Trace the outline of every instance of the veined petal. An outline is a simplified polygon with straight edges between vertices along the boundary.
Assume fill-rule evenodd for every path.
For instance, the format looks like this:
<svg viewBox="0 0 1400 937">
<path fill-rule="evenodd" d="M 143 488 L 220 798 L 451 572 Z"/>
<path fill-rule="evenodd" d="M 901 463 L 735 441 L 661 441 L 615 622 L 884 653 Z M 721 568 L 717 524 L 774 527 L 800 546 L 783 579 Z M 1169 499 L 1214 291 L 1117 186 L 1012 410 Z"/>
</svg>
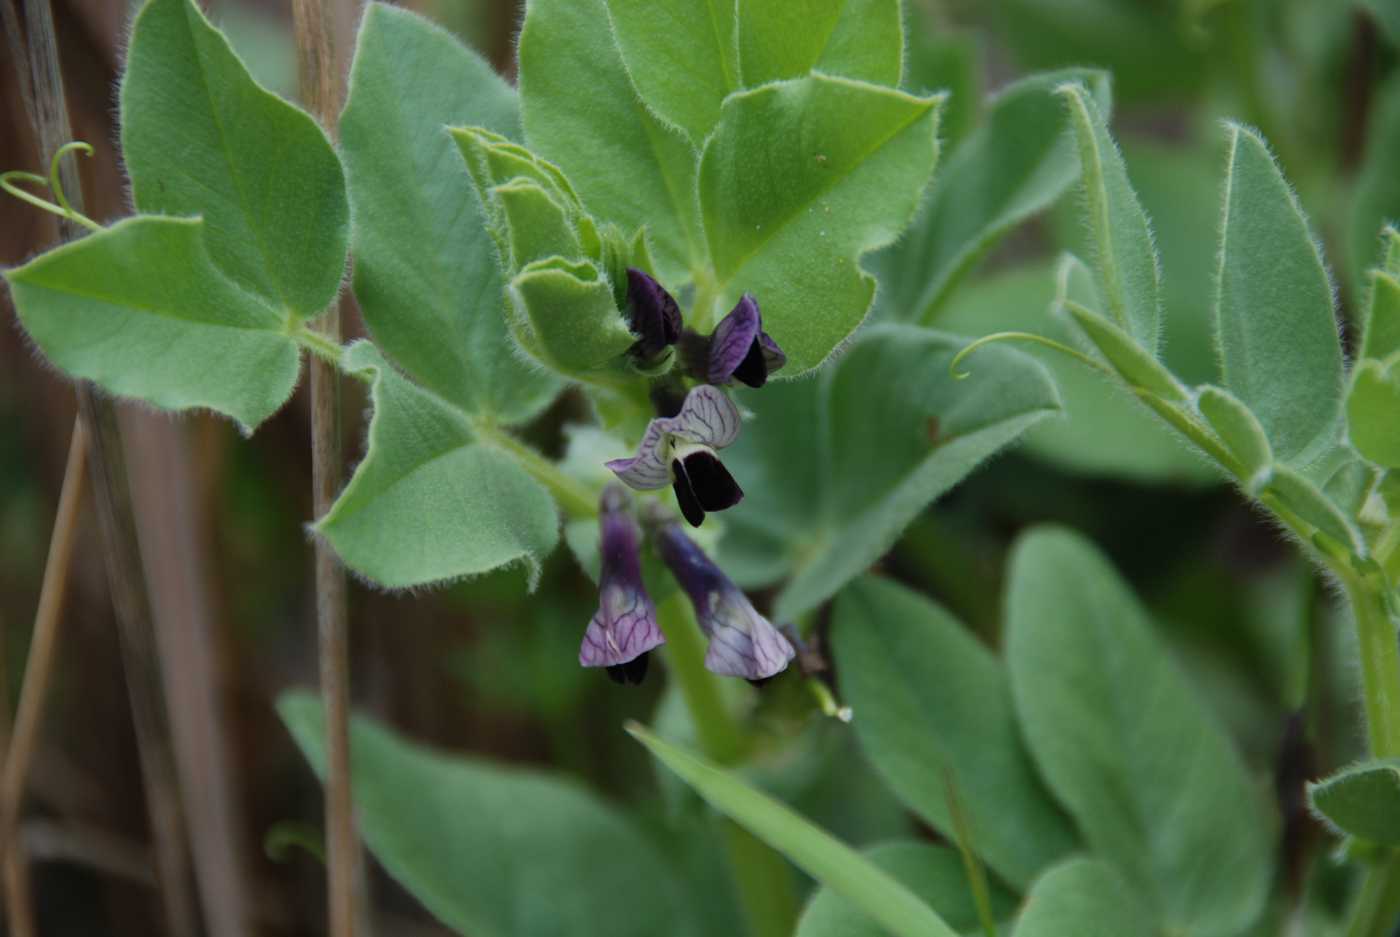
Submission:
<svg viewBox="0 0 1400 937">
<path fill-rule="evenodd" d="M 709 385 L 702 385 L 694 388 L 688 393 L 677 416 L 652 419 L 634 457 L 608 461 L 605 466 L 630 487 L 641 490 L 663 488 L 673 480 L 670 465 L 676 440 L 703 445 L 715 449 L 726 447 L 736 439 L 741 425 L 741 416 L 737 407 L 722 390 Z"/>
<path fill-rule="evenodd" d="M 791 644 L 754 608 L 747 598 L 682 530 L 673 520 L 664 524 L 657 533 L 657 545 L 662 558 L 691 601 L 702 629 L 710 639 L 705 664 L 712 672 L 761 681 L 785 669 L 796 653 Z"/>
<path fill-rule="evenodd" d="M 600 499 L 600 606 L 587 628 L 580 648 L 579 661 L 582 666 L 616 668 L 634 661 L 665 641 L 657 624 L 654 606 L 643 585 L 640 561 L 641 530 L 630 512 L 630 500 L 623 489 L 614 485 L 606 488 Z M 645 672 L 644 663 L 623 674 L 628 677 L 635 669 L 637 683 Z"/>
<path fill-rule="evenodd" d="M 701 625 L 711 639 L 704 663 L 713 673 L 755 680 L 766 679 L 782 671 L 795 656 L 795 650 L 785 637 L 763 616 L 757 612 L 744 594 L 731 584 L 730 590 L 709 593 L 709 611 L 699 614 Z"/>
<path fill-rule="evenodd" d="M 701 385 L 692 389 L 687 395 L 677 416 L 652 422 L 666 423 L 665 430 L 678 439 L 719 449 L 729 446 L 737 438 L 741 424 L 741 416 L 737 406 L 721 389 L 710 385 Z"/>
</svg>

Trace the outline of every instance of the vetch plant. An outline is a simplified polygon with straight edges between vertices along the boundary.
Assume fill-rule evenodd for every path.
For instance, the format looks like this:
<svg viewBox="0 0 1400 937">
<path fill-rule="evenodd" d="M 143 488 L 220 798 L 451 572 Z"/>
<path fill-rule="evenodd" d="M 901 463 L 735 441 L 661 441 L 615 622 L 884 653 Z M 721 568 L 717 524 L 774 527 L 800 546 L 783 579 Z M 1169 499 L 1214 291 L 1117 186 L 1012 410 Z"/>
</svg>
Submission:
<svg viewBox="0 0 1400 937">
<path fill-rule="evenodd" d="M 1354 362 L 1345 361 L 1329 272 L 1297 198 L 1258 132 L 1228 123 L 1213 325 L 1220 380 L 1191 387 L 1162 362 L 1167 290 L 1149 219 L 1109 130 L 1110 76 L 1080 67 L 1023 76 L 980 105 L 922 85 L 900 1 L 528 0 L 519 31 L 516 85 L 427 19 L 371 2 L 359 23 L 346 103 L 334 129 L 262 87 L 193 0 L 147 0 L 135 19 L 120 93 L 121 147 L 135 214 L 105 227 L 76 215 L 54 178 L 7 172 L 6 190 L 91 230 L 4 273 L 21 323 L 40 355 L 65 374 L 165 411 L 214 410 L 252 436 L 295 392 L 305 354 L 365 386 L 371 409 L 354 475 L 308 528 L 368 585 L 406 591 L 520 566 L 535 608 L 560 536 L 598 591 L 552 666 L 599 683 L 642 684 L 661 658 L 665 690 L 651 726 L 627 729 L 665 767 L 674 811 L 647 826 L 560 777 L 425 751 L 362 719 L 348 731 L 363 838 L 386 871 L 458 933 L 499 935 L 708 933 L 706 888 L 689 886 L 687 868 L 718 859 L 752 935 L 1044 935 L 1282 933 L 1296 897 L 1279 887 L 1278 818 L 1232 736 L 1168 651 L 1143 600 L 1085 536 L 1047 525 L 1019 536 L 1005 577 L 1001 638 L 983 644 L 957 616 L 908 586 L 895 547 L 931 504 L 1032 429 L 1053 434 L 1064 407 L 1053 372 L 1005 338 L 1048 345 L 1145 405 L 1273 519 L 1338 587 L 1355 619 L 1371 758 L 1314 786 L 1311 803 L 1368 864 L 1348 933 L 1384 935 L 1400 900 L 1395 763 L 1400 757 L 1400 491 L 1391 475 L 1400 468 L 1400 232 L 1386 228 Z M 1079 182 L 1090 254 L 1057 263 L 1054 313 L 1075 344 L 1026 330 L 967 337 L 934 329 L 1005 236 Z M 904 833 L 858 851 L 784 803 L 783 771 L 814 774 L 811 737 L 834 729 L 858 746 L 884 784 L 865 784 L 941 841 Z M 278 709 L 315 771 L 333 780 L 331 724 L 312 700 L 291 693 Z M 344 345 L 315 326 L 348 287 L 368 336 Z M 674 836 L 697 806 L 670 774 L 725 818 Z M 785 856 L 817 884 L 803 912 Z M 951 106 L 966 108 L 950 132 L 939 126 Z M 52 186 L 56 205 L 17 185 Z"/>
</svg>

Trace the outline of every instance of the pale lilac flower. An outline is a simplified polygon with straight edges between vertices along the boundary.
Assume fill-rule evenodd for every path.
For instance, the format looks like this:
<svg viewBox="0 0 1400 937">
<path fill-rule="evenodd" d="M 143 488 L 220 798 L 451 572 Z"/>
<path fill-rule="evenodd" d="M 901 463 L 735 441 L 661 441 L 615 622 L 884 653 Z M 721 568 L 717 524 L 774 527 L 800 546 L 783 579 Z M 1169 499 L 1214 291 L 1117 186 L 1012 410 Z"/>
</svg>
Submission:
<svg viewBox="0 0 1400 937">
<path fill-rule="evenodd" d="M 751 295 L 745 294 L 734 308 L 718 324 L 710 337 L 706 365 L 706 379 L 709 383 L 719 385 L 735 380 L 755 388 L 762 387 L 770 374 L 782 368 L 786 362 L 786 357 L 775 341 L 763 330 L 759 305 Z"/>
<path fill-rule="evenodd" d="M 660 555 L 691 601 L 701 628 L 710 639 L 704 665 L 714 673 L 761 682 L 784 670 L 795 655 L 794 647 L 769 621 L 757 612 L 747 597 L 704 553 L 683 531 L 678 522 L 666 521 L 655 530 L 655 539 Z"/>
<path fill-rule="evenodd" d="M 630 499 L 622 488 L 612 484 L 604 490 L 600 500 L 600 606 L 587 628 L 580 648 L 579 661 L 583 667 L 606 667 L 611 678 L 617 682 L 640 683 L 646 674 L 648 653 L 665 641 L 657 623 L 654 606 L 643 586 L 640 562 L 641 531 L 630 511 Z"/>
<path fill-rule="evenodd" d="M 652 419 L 634 457 L 609 461 L 606 465 L 627 485 L 637 490 L 650 490 L 672 485 L 683 514 L 693 526 L 700 526 L 707 511 L 719 511 L 737 504 L 744 494 L 714 451 L 730 445 L 737 437 L 741 422 L 739 410 L 723 391 L 708 385 L 694 387 L 687 395 L 677 416 Z"/>
</svg>

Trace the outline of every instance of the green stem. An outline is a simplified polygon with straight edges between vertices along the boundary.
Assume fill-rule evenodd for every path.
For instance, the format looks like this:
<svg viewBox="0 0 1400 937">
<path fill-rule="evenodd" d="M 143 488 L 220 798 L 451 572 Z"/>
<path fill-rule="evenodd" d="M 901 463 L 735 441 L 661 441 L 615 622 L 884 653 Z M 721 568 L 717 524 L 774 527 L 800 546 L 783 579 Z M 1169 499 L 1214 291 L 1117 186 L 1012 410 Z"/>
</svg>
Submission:
<svg viewBox="0 0 1400 937">
<path fill-rule="evenodd" d="M 559 467 L 536 450 L 497 425 L 484 420 L 473 422 L 473 429 L 482 440 L 515 456 L 529 474 L 546 487 L 559 502 L 567 515 L 574 518 L 589 518 L 597 515 L 597 493 L 577 480 L 563 472 Z"/>
<path fill-rule="evenodd" d="M 1400 854 L 1392 854 L 1370 868 L 1352 907 L 1347 937 L 1389 937 L 1400 914 Z"/>
<path fill-rule="evenodd" d="M 1368 583 L 1352 574 L 1344 574 L 1342 578 L 1355 615 L 1363 679 L 1363 693 L 1371 753 L 1374 758 L 1400 757 L 1400 648 L 1394 623 L 1387 612 L 1383 596 Z"/>
<path fill-rule="evenodd" d="M 666 638 L 666 658 L 689 711 L 701 749 L 712 760 L 723 765 L 732 765 L 746 749 L 742 729 L 721 696 L 719 680 L 704 667 L 705 642 L 686 597 L 678 590 L 657 606 L 657 620 Z M 789 937 L 797 914 L 797 903 L 790 871 L 780 855 L 729 820 L 721 820 L 730 864 L 751 937 Z"/>
<path fill-rule="evenodd" d="M 303 348 L 325 361 L 343 371 L 340 366 L 343 349 L 340 344 L 320 333 L 304 325 L 300 325 L 294 330 L 290 332 L 291 337 Z"/>
</svg>

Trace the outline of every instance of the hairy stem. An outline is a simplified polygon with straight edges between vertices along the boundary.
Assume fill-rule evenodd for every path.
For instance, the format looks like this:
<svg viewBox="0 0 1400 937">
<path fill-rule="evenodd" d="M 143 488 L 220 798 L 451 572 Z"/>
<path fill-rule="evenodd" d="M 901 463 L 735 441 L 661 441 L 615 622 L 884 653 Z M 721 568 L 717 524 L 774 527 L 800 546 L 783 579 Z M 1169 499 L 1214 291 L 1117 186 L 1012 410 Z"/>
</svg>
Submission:
<svg viewBox="0 0 1400 937">
<path fill-rule="evenodd" d="M 1400 914 L 1400 854 L 1392 854 L 1370 869 L 1353 903 L 1346 937 L 1390 937 Z"/>
<path fill-rule="evenodd" d="M 1354 576 L 1346 576 L 1343 581 L 1355 616 L 1363 679 L 1363 695 L 1371 753 L 1376 758 L 1400 757 L 1400 648 L 1394 623 L 1388 615 L 1383 598 L 1379 591 Z"/>
<path fill-rule="evenodd" d="M 723 765 L 734 764 L 747 747 L 740 725 L 723 701 L 718 679 L 704 667 L 705 643 L 686 597 L 678 590 L 657 606 L 657 620 L 666 638 L 666 657 L 687 707 L 702 751 L 712 760 Z M 728 819 L 721 820 L 731 869 L 752 937 L 788 937 L 798 910 L 790 872 L 782 856 Z"/>
<path fill-rule="evenodd" d="M 357 912 L 356 886 L 361 856 L 354 821 L 349 742 L 349 647 L 346 573 L 328 544 L 319 537 L 314 544 L 320 685 L 325 722 L 326 769 L 325 792 L 329 932 L 332 937 L 351 937 L 364 927 Z M 342 485 L 341 405 L 339 375 L 334 358 L 326 360 L 325 346 L 341 344 L 341 309 L 337 299 L 318 322 L 318 333 L 325 340 L 298 337 L 315 352 L 310 361 L 313 485 L 313 509 L 317 517 L 327 514 Z M 301 99 L 333 136 L 343 98 L 343 82 L 336 54 L 331 7 L 334 0 L 293 0 L 293 16 Z"/>
</svg>

